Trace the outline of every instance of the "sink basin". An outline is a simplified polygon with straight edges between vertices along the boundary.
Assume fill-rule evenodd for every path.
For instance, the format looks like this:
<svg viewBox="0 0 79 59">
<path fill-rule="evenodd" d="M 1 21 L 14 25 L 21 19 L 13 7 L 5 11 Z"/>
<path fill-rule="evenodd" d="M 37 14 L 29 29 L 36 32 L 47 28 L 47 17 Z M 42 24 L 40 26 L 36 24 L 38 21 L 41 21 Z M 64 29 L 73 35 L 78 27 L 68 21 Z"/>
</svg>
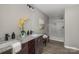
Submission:
<svg viewBox="0 0 79 59">
<path fill-rule="evenodd" d="M 37 37 L 41 35 L 42 34 L 33 34 L 30 36 Z"/>
<path fill-rule="evenodd" d="M 39 35 L 37 34 L 32 34 L 32 36 L 37 37 Z"/>
</svg>

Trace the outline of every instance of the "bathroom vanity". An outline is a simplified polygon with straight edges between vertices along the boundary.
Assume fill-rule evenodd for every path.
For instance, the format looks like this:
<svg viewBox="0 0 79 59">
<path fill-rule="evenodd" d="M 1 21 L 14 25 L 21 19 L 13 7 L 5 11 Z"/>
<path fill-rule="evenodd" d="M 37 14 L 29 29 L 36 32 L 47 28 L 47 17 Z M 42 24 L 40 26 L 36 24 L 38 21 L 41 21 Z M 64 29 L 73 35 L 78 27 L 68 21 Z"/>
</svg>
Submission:
<svg viewBox="0 0 79 59">
<path fill-rule="evenodd" d="M 10 45 L 15 42 L 17 41 L 21 42 L 21 44 L 22 48 L 20 52 L 16 53 L 19 54 L 38 54 L 42 53 L 43 49 L 43 41 L 42 34 L 37 34 L 39 35 L 33 34 L 35 35 L 30 35 L 25 38 L 21 39 L 22 38 L 18 39 L 15 39 L 11 41 L 7 41 L 7 43 L 5 44 L 3 44 L 5 48 L 1 49 L 3 50 L 0 49 L 1 52 L 0 53 L 3 54 L 12 54 L 12 47 Z M 3 47 L 1 44 L 0 45 Z M 14 42 L 13 43 L 13 41 L 14 41 Z M 7 45 L 6 46 L 6 44 L 7 44 Z"/>
<path fill-rule="evenodd" d="M 29 41 L 22 44 L 22 48 L 20 52 L 17 53 L 19 54 L 38 54 L 42 53 L 43 49 L 43 40 L 42 36 L 38 36 L 40 37 L 33 38 Z"/>
</svg>

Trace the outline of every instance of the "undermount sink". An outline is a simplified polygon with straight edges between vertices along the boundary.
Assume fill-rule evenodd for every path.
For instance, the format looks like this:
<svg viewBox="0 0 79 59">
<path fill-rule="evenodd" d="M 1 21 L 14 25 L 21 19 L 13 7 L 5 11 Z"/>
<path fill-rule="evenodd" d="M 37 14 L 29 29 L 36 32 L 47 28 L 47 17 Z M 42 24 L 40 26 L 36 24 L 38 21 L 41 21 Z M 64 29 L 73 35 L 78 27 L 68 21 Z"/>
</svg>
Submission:
<svg viewBox="0 0 79 59">
<path fill-rule="evenodd" d="M 38 36 L 38 34 L 32 34 L 32 36 Z"/>
<path fill-rule="evenodd" d="M 40 36 L 40 34 L 33 34 L 30 36 L 36 37 Z"/>
</svg>

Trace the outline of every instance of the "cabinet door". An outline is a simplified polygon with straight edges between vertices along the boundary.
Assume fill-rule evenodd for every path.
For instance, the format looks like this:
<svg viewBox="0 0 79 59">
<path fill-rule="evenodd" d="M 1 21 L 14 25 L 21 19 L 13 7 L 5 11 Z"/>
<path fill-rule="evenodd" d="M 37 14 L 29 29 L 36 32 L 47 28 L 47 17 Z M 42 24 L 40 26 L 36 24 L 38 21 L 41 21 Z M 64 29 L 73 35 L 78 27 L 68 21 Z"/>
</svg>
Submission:
<svg viewBox="0 0 79 59">
<path fill-rule="evenodd" d="M 38 54 L 39 52 L 39 43 L 38 42 L 39 38 L 36 38 L 35 41 L 35 53 Z"/>
<path fill-rule="evenodd" d="M 35 53 L 38 54 L 42 53 L 43 49 L 43 41 L 41 36 L 35 39 Z"/>
<path fill-rule="evenodd" d="M 43 51 L 43 39 L 41 35 L 39 38 L 39 46 L 40 50 L 39 48 L 39 53 L 42 53 Z"/>
<path fill-rule="evenodd" d="M 23 44 L 22 43 L 22 48 L 20 52 L 18 53 L 21 54 L 28 54 L 28 42 L 27 42 Z"/>
<path fill-rule="evenodd" d="M 28 42 L 28 53 L 31 54 L 35 54 L 35 39 L 34 39 Z"/>
</svg>

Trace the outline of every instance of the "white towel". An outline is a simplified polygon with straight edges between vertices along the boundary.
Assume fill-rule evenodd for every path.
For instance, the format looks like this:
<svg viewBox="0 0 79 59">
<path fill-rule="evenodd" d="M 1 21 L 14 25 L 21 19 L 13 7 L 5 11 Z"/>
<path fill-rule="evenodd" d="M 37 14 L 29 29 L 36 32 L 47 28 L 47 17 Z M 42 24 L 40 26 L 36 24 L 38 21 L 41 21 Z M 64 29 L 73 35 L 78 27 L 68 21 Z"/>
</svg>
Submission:
<svg viewBox="0 0 79 59">
<path fill-rule="evenodd" d="M 47 35 L 43 35 L 43 37 L 44 39 L 48 37 Z"/>
<path fill-rule="evenodd" d="M 21 43 L 19 42 L 14 43 L 12 45 L 12 49 L 13 49 L 12 53 L 15 54 L 21 50 Z"/>
</svg>

